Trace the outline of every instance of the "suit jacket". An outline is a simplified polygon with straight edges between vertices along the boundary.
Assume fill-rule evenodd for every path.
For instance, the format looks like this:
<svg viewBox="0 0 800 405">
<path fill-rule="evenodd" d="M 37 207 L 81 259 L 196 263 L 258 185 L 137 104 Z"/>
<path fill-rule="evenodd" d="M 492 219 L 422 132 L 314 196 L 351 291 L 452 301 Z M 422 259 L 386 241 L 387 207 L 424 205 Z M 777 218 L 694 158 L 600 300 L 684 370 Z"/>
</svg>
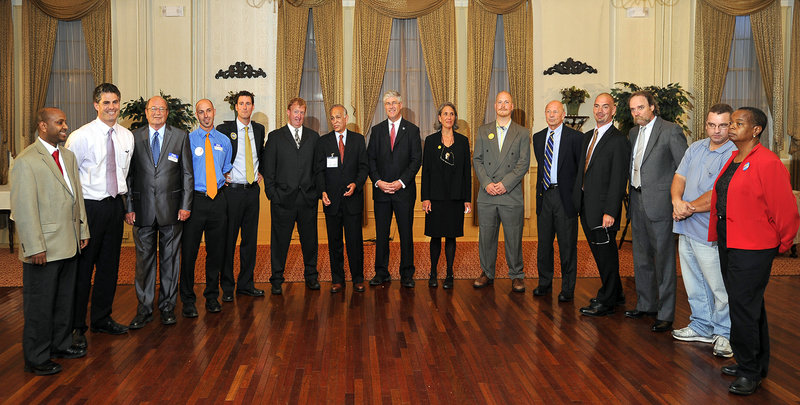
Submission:
<svg viewBox="0 0 800 405">
<path fill-rule="evenodd" d="M 524 198 L 522 188 L 522 180 L 529 169 L 530 159 L 530 136 L 528 130 L 512 121 L 507 131 L 502 150 L 499 150 L 498 137 L 496 133 L 496 120 L 480 127 L 476 136 L 473 157 L 474 170 L 481 186 L 478 193 L 477 202 L 514 206 L 524 205 Z M 495 182 L 501 182 L 507 190 L 505 194 L 494 196 L 489 195 L 485 189 L 487 185 Z"/>
<path fill-rule="evenodd" d="M 225 121 L 216 127 L 217 130 L 228 137 L 231 142 L 232 149 L 231 164 L 235 161 L 238 149 L 238 132 L 237 121 L 236 119 L 232 121 Z M 265 129 L 264 126 L 251 120 L 251 125 L 253 128 L 253 135 L 256 148 L 256 156 L 261 156 L 263 152 L 264 148 Z M 236 133 L 236 138 L 231 136 Z"/>
<path fill-rule="evenodd" d="M 687 141 L 680 127 L 676 124 L 656 117 L 648 142 L 644 151 L 640 172 L 642 193 L 643 208 L 649 220 L 656 221 L 671 220 L 673 209 L 670 191 L 672 180 L 688 146 Z M 635 126 L 628 132 L 632 151 L 630 168 L 632 168 L 636 144 L 640 126 Z"/>
<path fill-rule="evenodd" d="M 423 149 L 423 161 L 421 185 L 421 200 L 450 200 L 470 202 L 472 197 L 471 190 L 472 181 L 471 176 L 472 171 L 469 141 L 467 137 L 454 131 L 454 142 L 451 148 L 454 157 L 452 167 L 441 161 L 441 157 L 442 135 L 440 131 L 426 137 Z"/>
<path fill-rule="evenodd" d="M 626 193 L 630 163 L 630 145 L 627 138 L 612 124 L 596 145 L 584 176 L 582 169 L 585 165 L 586 153 L 592 138 L 593 129 L 586 133 L 582 146 L 578 170 L 573 191 L 573 200 L 576 211 L 580 211 L 582 202 L 584 205 L 583 219 L 592 228 L 602 225 L 603 214 L 611 215 L 615 220 L 614 225 L 608 229 L 619 230 L 622 203 Z"/>
<path fill-rule="evenodd" d="M 574 207 L 572 196 L 575 180 L 577 174 L 584 140 L 584 134 L 562 123 L 561 137 L 559 144 L 559 153 L 557 165 L 559 192 L 563 207 L 569 217 L 573 218 L 578 214 Z M 538 163 L 537 172 L 536 195 L 536 213 L 540 215 L 544 190 L 542 184 L 545 161 L 545 150 L 547 139 L 549 135 L 549 128 L 545 128 L 533 135 L 533 147 L 535 157 Z"/>
<path fill-rule="evenodd" d="M 387 194 L 375 186 L 373 192 L 373 201 L 389 201 L 393 199 L 399 199 L 413 202 L 416 198 L 416 175 L 422 165 L 422 151 L 419 127 L 402 118 L 396 133 L 394 148 L 391 148 L 388 120 L 384 120 L 372 127 L 368 147 L 368 155 L 370 168 L 369 175 L 373 185 L 379 181 L 392 182 L 396 180 L 402 181 L 406 186 L 393 194 Z"/>
<path fill-rule="evenodd" d="M 319 193 L 326 192 L 331 202 L 330 206 L 324 206 L 323 210 L 327 214 L 339 214 L 339 206 L 343 205 L 343 211 L 348 214 L 358 214 L 362 212 L 364 207 L 363 194 L 363 189 L 369 170 L 369 165 L 364 136 L 358 133 L 347 130 L 343 163 L 339 161 L 338 139 L 334 130 L 322 136 L 317 143 L 315 166 L 316 188 Z M 355 182 L 356 188 L 353 194 L 347 198 L 342 195 L 347 191 L 347 186 Z M 327 167 L 327 157 L 337 157 L 337 167 Z"/>
<path fill-rule="evenodd" d="M 134 150 L 127 179 L 129 192 L 127 196 L 127 211 L 136 213 L 135 226 L 152 226 L 156 220 L 159 225 L 171 225 L 178 222 L 178 209 L 191 210 L 194 185 L 191 150 L 188 134 L 183 130 L 166 125 L 159 131 L 163 137 L 157 167 L 153 162 L 153 155 L 149 137 L 149 125 L 133 130 L 134 142 Z"/>
<path fill-rule="evenodd" d="M 38 139 L 17 156 L 11 175 L 11 214 L 16 224 L 21 246 L 19 254 L 20 260 L 30 263 L 29 257 L 45 251 L 48 262 L 70 258 L 80 253 L 80 241 L 90 237 L 84 205 L 84 201 L 77 163 L 74 154 L 64 147 L 58 147 L 59 153 L 65 163 L 63 169 L 69 178 L 72 189 L 71 193 L 52 156 Z"/>
<path fill-rule="evenodd" d="M 295 204 L 299 192 L 308 206 L 316 205 L 320 195 L 317 191 L 314 176 L 314 166 L 315 150 L 320 134 L 309 128 L 303 126 L 299 150 L 288 124 L 269 133 L 266 144 L 260 159 L 260 168 L 264 181 L 264 192 L 271 202 L 287 206 Z"/>
</svg>

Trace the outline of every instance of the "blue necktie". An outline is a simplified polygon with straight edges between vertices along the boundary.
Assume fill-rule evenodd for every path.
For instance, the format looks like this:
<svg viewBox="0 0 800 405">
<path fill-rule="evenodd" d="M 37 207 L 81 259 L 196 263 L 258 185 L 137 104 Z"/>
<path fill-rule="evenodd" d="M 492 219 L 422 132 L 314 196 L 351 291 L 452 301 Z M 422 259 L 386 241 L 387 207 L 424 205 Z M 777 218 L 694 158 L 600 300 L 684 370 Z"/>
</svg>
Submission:
<svg viewBox="0 0 800 405">
<path fill-rule="evenodd" d="M 159 134 L 157 130 L 154 134 L 154 137 L 151 145 L 153 157 L 154 165 L 158 166 L 157 165 L 159 159 L 160 153 L 160 147 Z"/>
<path fill-rule="evenodd" d="M 555 131 L 551 130 L 548 137 L 545 153 L 545 157 L 543 179 L 543 189 L 546 190 L 548 189 L 551 183 L 550 173 L 551 171 L 553 150 L 554 140 L 554 132 Z"/>
</svg>

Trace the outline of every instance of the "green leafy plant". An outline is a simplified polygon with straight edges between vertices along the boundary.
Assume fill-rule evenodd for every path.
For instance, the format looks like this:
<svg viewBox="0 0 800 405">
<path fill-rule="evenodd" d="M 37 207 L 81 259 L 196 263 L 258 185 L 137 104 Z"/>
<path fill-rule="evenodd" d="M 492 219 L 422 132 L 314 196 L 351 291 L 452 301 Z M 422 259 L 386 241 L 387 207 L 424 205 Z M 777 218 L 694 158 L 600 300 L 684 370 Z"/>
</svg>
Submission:
<svg viewBox="0 0 800 405">
<path fill-rule="evenodd" d="M 589 97 L 589 93 L 584 89 L 578 88 L 575 86 L 571 86 L 573 87 L 561 89 L 562 101 L 565 104 L 569 104 L 573 103 L 582 104 Z"/>
<path fill-rule="evenodd" d="M 641 90 L 649 91 L 654 97 L 659 106 L 660 112 L 659 116 L 665 120 L 673 122 L 680 126 L 689 139 L 692 133 L 686 122 L 687 115 L 694 107 L 691 101 L 693 97 L 691 93 L 684 89 L 677 83 L 671 83 L 664 87 L 654 86 L 648 86 L 643 88 L 635 84 L 627 82 L 616 82 L 623 87 L 611 89 L 611 94 L 615 101 L 617 108 L 614 120 L 618 123 L 618 127 L 622 133 L 627 135 L 634 125 L 629 106 L 629 100 L 632 93 Z"/>
<path fill-rule="evenodd" d="M 223 100 L 228 103 L 231 110 L 231 111 L 235 111 L 235 107 L 237 102 L 237 100 L 235 97 L 238 92 L 230 91 L 229 91 L 227 96 Z"/>
<path fill-rule="evenodd" d="M 167 125 L 189 131 L 198 122 L 193 113 L 191 104 L 183 103 L 179 98 L 166 95 L 161 90 L 159 95 L 166 100 L 168 107 L 169 113 L 166 121 Z M 133 130 L 147 125 L 147 121 L 145 112 L 147 101 L 141 97 L 138 99 L 124 102 L 124 106 L 119 116 L 124 120 L 131 119 L 131 123 L 129 129 Z"/>
</svg>

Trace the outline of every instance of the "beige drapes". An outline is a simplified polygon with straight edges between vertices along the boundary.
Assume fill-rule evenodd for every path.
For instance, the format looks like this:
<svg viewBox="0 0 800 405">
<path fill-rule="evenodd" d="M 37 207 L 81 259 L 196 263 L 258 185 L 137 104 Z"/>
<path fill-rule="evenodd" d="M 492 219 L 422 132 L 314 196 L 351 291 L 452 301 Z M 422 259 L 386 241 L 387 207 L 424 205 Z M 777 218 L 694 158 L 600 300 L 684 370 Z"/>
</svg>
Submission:
<svg viewBox="0 0 800 405">
<path fill-rule="evenodd" d="M 791 32 L 791 41 L 790 60 L 794 63 L 790 63 L 789 82 L 787 106 L 787 131 L 791 137 L 791 144 L 789 150 L 791 156 L 791 179 L 794 190 L 800 189 L 800 62 L 800 22 L 800 0 L 795 0 Z"/>
<path fill-rule="evenodd" d="M 343 86 L 342 5 L 341 0 L 294 0 L 280 3 L 278 13 L 278 56 L 279 54 L 276 79 L 276 126 L 281 127 L 287 123 L 286 108 L 289 99 L 299 96 L 303 68 L 309 9 L 313 9 L 313 20 L 320 80 L 326 111 L 334 104 L 343 102 Z"/>
<path fill-rule="evenodd" d="M 697 4 L 695 42 L 695 70 L 694 74 L 695 100 L 694 139 L 703 138 L 704 114 L 712 104 L 719 103 L 724 82 L 735 21 L 733 16 L 750 14 L 754 42 L 762 79 L 772 114 L 775 135 L 772 149 L 779 152 L 783 147 L 784 137 L 783 54 L 780 9 L 780 0 L 698 0 Z"/>
<path fill-rule="evenodd" d="M 418 17 L 418 23 L 420 35 L 420 40 L 428 78 L 433 96 L 434 104 L 437 108 L 445 102 L 456 103 L 456 46 L 455 23 L 455 7 L 453 1 L 446 1 L 439 8 Z"/>
<path fill-rule="evenodd" d="M 0 184 L 8 184 L 9 153 L 16 155 L 13 131 L 13 52 L 12 0 L 0 0 L 0 136 Z"/>
</svg>

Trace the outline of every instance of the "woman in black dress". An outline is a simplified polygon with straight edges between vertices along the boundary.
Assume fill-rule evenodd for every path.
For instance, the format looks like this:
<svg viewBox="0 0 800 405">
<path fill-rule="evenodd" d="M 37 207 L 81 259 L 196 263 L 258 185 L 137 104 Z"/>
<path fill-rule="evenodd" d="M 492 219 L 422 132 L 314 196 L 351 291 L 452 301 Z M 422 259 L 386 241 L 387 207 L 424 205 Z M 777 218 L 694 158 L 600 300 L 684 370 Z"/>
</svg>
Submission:
<svg viewBox="0 0 800 405">
<path fill-rule="evenodd" d="M 465 136 L 453 131 L 457 128 L 457 115 L 455 107 L 451 102 L 445 102 L 438 110 L 438 121 L 434 126 L 439 131 L 428 136 L 425 140 L 423 155 L 421 190 L 422 207 L 426 214 L 424 235 L 431 236 L 430 251 L 431 266 L 429 287 L 438 287 L 437 274 L 437 267 L 441 251 L 441 238 L 445 237 L 445 253 L 447 264 L 447 273 L 442 288 L 449 289 L 453 287 L 453 268 L 456 246 L 456 237 L 463 236 L 464 214 L 471 212 L 471 160 L 469 142 Z"/>
</svg>

